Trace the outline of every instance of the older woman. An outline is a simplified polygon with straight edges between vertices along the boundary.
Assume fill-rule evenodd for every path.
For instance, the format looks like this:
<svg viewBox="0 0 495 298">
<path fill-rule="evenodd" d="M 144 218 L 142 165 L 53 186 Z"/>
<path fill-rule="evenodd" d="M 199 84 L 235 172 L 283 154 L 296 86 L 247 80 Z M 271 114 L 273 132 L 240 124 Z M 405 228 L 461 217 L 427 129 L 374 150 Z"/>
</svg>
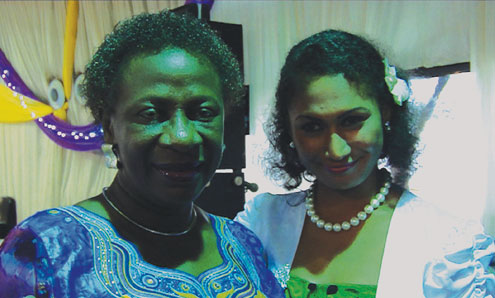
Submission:
<svg viewBox="0 0 495 298">
<path fill-rule="evenodd" d="M 270 135 L 274 153 L 271 166 L 273 176 L 283 180 L 288 190 L 297 188 L 305 177 L 312 182 L 311 189 L 283 195 L 263 194 L 249 201 L 244 211 L 236 218 L 257 233 L 266 249 L 270 267 L 286 290 L 287 297 L 424 297 L 492 297 L 495 291 L 495 279 L 486 269 L 494 251 L 493 240 L 480 232 L 479 226 L 465 226 L 414 195 L 404 188 L 414 155 L 416 138 L 411 132 L 411 118 L 407 109 L 408 85 L 369 42 L 357 36 L 341 31 L 329 30 L 314 35 L 302 41 L 291 49 L 282 69 L 276 95 L 276 103 Z"/>
<path fill-rule="evenodd" d="M 169 12 L 142 14 L 119 24 L 106 38 L 87 67 L 85 88 L 88 104 L 96 120 L 102 123 L 105 134 L 105 149 L 110 165 L 119 169 L 112 184 L 99 195 L 72 206 L 42 211 L 24 221 L 10 233 L 0 249 L 0 297 L 138 297 L 279 297 L 284 294 L 264 263 L 261 245 L 255 235 L 238 223 L 206 213 L 193 204 L 213 175 L 222 157 L 224 112 L 236 104 L 242 91 L 242 83 L 238 64 L 227 47 L 208 26 L 198 20 Z"/>
</svg>

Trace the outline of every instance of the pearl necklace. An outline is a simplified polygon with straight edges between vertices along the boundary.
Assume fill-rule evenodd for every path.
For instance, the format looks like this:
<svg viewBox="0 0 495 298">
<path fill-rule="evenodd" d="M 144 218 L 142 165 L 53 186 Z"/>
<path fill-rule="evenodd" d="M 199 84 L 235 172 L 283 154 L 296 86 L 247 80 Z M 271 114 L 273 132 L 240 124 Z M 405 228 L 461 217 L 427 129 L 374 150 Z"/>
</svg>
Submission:
<svg viewBox="0 0 495 298">
<path fill-rule="evenodd" d="M 106 194 L 107 187 L 104 187 L 102 191 L 103 196 L 106 202 L 117 212 L 128 221 L 138 227 L 151 233 L 163 236 L 180 236 L 185 234 L 189 232 L 194 226 L 196 222 L 197 217 L 197 213 L 195 208 L 193 207 L 192 209 L 193 213 L 193 217 L 188 227 L 183 231 L 175 233 L 171 233 L 158 231 L 148 228 L 136 222 L 127 216 L 110 201 Z"/>
<path fill-rule="evenodd" d="M 383 186 L 377 194 L 372 197 L 369 204 L 364 207 L 363 211 L 358 212 L 356 217 L 352 217 L 349 221 L 345 221 L 341 223 L 333 223 L 326 222 L 322 219 L 315 213 L 314 206 L 314 183 L 311 187 L 307 192 L 307 195 L 305 200 L 306 212 L 310 218 L 313 223 L 315 223 L 318 228 L 322 228 L 326 231 L 330 231 L 339 232 L 342 230 L 349 230 L 353 226 L 359 225 L 360 221 L 363 221 L 367 219 L 368 215 L 370 215 L 384 202 L 389 191 L 391 185 L 389 181 L 386 181 Z"/>
</svg>

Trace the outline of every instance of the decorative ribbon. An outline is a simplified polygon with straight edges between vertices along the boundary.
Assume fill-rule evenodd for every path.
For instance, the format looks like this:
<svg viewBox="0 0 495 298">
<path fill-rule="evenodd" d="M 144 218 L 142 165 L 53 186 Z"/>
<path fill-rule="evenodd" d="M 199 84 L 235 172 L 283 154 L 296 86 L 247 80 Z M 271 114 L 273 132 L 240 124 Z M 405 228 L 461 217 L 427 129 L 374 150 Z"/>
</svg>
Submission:
<svg viewBox="0 0 495 298">
<path fill-rule="evenodd" d="M 185 3 L 185 5 L 192 4 L 201 4 L 206 5 L 211 9 L 214 3 L 214 0 L 186 0 Z"/>
<path fill-rule="evenodd" d="M 84 126 L 74 126 L 60 119 L 62 115 L 58 118 L 54 116 L 51 112 L 55 113 L 59 112 L 66 113 L 67 101 L 61 109 L 54 111 L 50 106 L 43 103 L 39 100 L 25 84 L 20 77 L 15 71 L 3 52 L 0 49 L 0 70 L 1 76 L 8 88 L 1 86 L 0 90 L 4 91 L 0 95 L 0 122 L 17 122 L 31 120 L 38 118 L 34 121 L 44 133 L 57 144 L 67 149 L 80 151 L 99 150 L 103 141 L 103 131 L 100 125 L 91 124 Z M 10 114 L 4 115 L 3 110 L 13 112 Z M 17 109 L 12 109 L 12 105 L 18 105 Z M 15 91 L 17 96 L 13 96 Z M 11 121 L 15 118 L 17 120 Z"/>
<path fill-rule="evenodd" d="M 389 65 L 387 57 L 383 61 L 385 68 L 385 81 L 390 91 L 393 96 L 394 100 L 397 105 L 402 106 L 403 102 L 407 101 L 411 95 L 411 91 L 406 81 L 397 77 L 396 71 L 396 67 Z"/>
<path fill-rule="evenodd" d="M 62 77 L 64 88 L 65 97 L 68 101 L 71 95 L 72 82 L 73 70 L 75 51 L 77 32 L 78 12 L 79 8 L 79 1 L 69 0 L 67 3 L 66 24 L 65 29 L 64 43 L 63 66 Z"/>
<path fill-rule="evenodd" d="M 53 113 L 53 109 L 49 106 L 10 89 L 6 86 L 0 85 L 0 120 L 3 122 L 13 123 L 30 121 Z M 4 71 L 3 76 L 8 73 Z"/>
<path fill-rule="evenodd" d="M 25 84 L 13 68 L 3 52 L 0 48 L 0 75 L 8 87 L 0 85 L 0 122 L 20 122 L 33 120 L 44 133 L 57 144 L 67 149 L 80 151 L 99 150 L 103 141 L 103 131 L 100 125 L 91 124 L 83 126 L 74 126 L 66 122 L 66 111 L 68 107 L 67 100 L 60 109 L 56 110 L 40 101 Z M 66 24 L 64 41 L 63 76 L 64 94 L 66 99 L 70 98 L 72 86 L 72 79 L 77 31 L 78 10 L 79 6 L 78 1 L 72 0 L 68 0 L 67 5 Z"/>
</svg>

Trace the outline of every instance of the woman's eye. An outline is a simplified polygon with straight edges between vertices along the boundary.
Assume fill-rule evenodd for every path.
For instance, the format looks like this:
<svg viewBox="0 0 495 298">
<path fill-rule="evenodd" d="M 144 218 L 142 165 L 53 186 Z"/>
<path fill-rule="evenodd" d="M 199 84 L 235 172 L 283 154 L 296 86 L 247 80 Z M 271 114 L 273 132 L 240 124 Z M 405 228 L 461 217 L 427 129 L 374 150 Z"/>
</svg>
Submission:
<svg viewBox="0 0 495 298">
<path fill-rule="evenodd" d="M 310 122 L 303 124 L 301 127 L 302 130 L 306 132 L 316 132 L 321 130 L 322 128 L 322 127 L 319 123 L 313 122 Z"/>
<path fill-rule="evenodd" d="M 215 117 L 215 115 L 214 111 L 209 108 L 201 108 L 193 112 L 192 119 L 202 121 L 208 121 Z"/>
<path fill-rule="evenodd" d="M 141 111 L 139 114 L 140 117 L 146 120 L 154 120 L 158 118 L 158 112 L 153 108 L 148 108 L 146 109 Z"/>
<path fill-rule="evenodd" d="M 362 123 L 368 119 L 368 117 L 359 115 L 360 116 L 348 116 L 343 119 L 342 118 L 341 125 L 344 127 L 351 127 L 362 124 Z"/>
</svg>

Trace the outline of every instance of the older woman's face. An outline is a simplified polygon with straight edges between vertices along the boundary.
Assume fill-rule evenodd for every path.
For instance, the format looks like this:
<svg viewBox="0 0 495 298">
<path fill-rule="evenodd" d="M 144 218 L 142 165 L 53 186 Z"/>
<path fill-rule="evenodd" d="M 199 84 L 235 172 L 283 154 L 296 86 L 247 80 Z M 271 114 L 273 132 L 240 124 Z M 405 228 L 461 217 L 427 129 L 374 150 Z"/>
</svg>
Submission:
<svg viewBox="0 0 495 298">
<path fill-rule="evenodd" d="M 315 78 L 309 83 L 305 92 L 293 98 L 292 102 L 288 108 L 291 134 L 301 163 L 321 182 L 331 188 L 338 189 L 348 189 L 359 185 L 367 179 L 376 167 L 383 145 L 382 115 L 375 99 L 361 96 L 354 87 L 350 85 L 342 75 L 326 76 Z"/>
<path fill-rule="evenodd" d="M 219 164 L 222 155 L 223 137 L 224 107 L 220 80 L 217 73 L 207 59 L 203 59 L 182 49 L 173 48 L 164 50 L 157 54 L 136 56 L 122 66 L 119 97 L 107 131 L 112 143 L 117 145 L 119 157 L 122 164 L 118 174 L 118 180 L 125 189 L 133 194 L 149 198 L 157 203 L 181 203 L 195 199 L 211 178 Z"/>
</svg>

